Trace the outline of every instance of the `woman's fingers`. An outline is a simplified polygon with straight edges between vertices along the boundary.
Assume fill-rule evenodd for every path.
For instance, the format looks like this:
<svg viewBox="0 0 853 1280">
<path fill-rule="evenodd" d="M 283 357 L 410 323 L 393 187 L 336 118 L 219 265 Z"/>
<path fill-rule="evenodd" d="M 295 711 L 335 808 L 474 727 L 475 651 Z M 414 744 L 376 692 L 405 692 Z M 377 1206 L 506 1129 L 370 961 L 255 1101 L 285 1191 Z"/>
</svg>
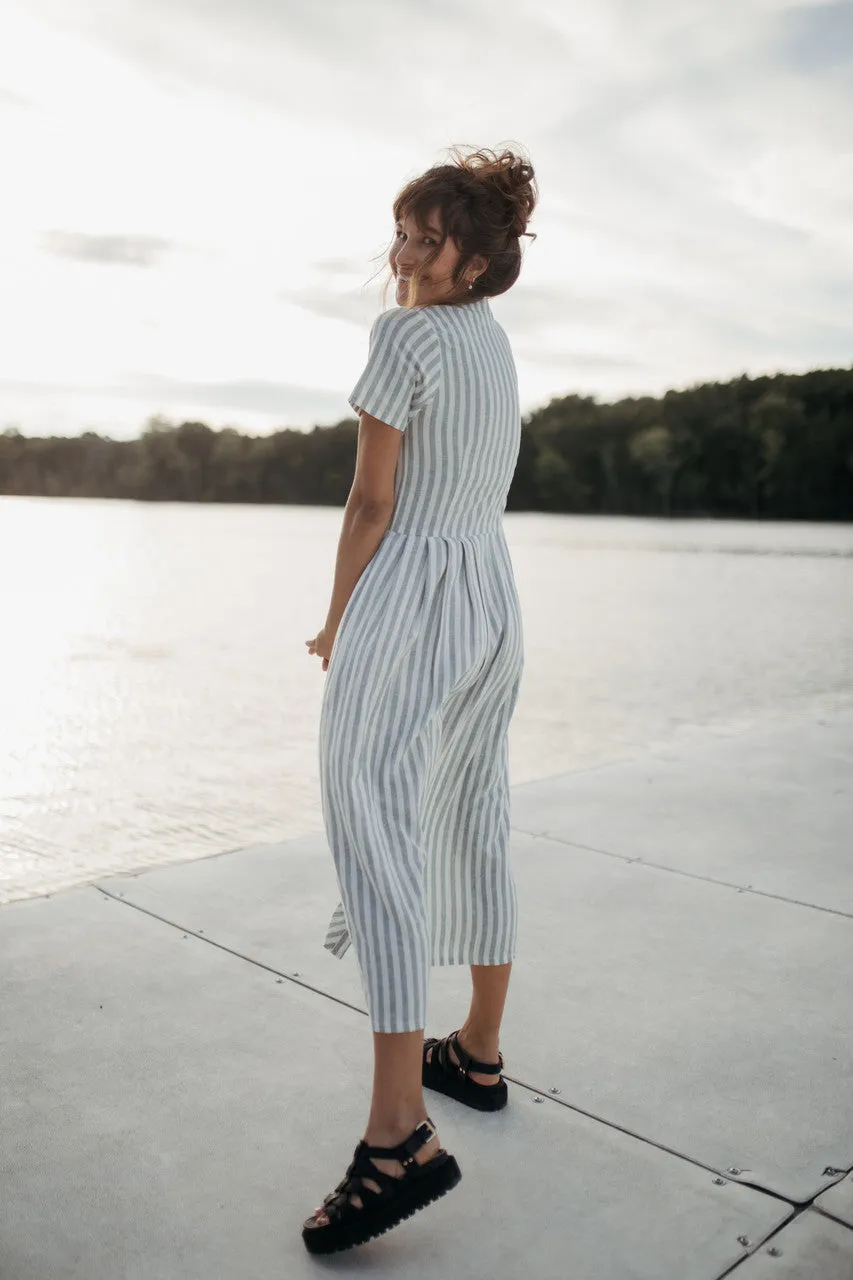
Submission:
<svg viewBox="0 0 853 1280">
<path fill-rule="evenodd" d="M 309 654 L 313 654 L 317 653 L 317 636 L 312 640 L 306 640 L 305 643 L 308 647 Z M 317 654 L 322 657 L 323 666 L 322 668 L 324 672 L 328 669 L 330 658 L 322 655 L 323 654 Z"/>
</svg>

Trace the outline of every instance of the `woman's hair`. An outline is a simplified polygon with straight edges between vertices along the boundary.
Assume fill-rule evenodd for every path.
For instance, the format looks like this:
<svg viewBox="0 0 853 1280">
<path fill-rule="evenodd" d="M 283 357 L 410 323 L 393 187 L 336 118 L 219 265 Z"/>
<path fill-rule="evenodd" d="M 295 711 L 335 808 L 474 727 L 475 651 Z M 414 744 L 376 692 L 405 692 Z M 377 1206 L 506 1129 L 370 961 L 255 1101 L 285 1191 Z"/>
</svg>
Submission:
<svg viewBox="0 0 853 1280">
<path fill-rule="evenodd" d="M 521 236 L 537 237 L 526 229 L 539 195 L 532 164 L 526 157 L 506 148 L 499 153 L 485 148 L 463 153 L 463 147 L 448 148 L 455 162 L 435 165 L 405 185 L 398 193 L 392 207 L 397 222 L 409 214 L 424 232 L 434 209 L 440 210 L 442 238 L 410 278 L 406 307 L 417 305 L 419 277 L 435 260 L 450 235 L 460 250 L 460 259 L 452 274 L 450 293 L 443 301 L 451 305 L 464 305 L 485 296 L 495 296 L 506 292 L 519 277 L 522 259 Z M 481 255 L 488 259 L 488 265 L 469 291 L 465 279 L 465 271 L 473 257 Z M 389 278 L 382 293 L 387 292 Z"/>
</svg>

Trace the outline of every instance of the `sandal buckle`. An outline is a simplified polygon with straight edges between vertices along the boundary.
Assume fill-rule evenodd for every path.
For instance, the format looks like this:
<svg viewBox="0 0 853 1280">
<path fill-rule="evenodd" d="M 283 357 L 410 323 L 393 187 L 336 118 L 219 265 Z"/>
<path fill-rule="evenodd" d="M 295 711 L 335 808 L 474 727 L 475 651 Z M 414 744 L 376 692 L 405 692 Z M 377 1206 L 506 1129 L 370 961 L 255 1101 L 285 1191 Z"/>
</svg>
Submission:
<svg viewBox="0 0 853 1280">
<path fill-rule="evenodd" d="M 429 1134 L 424 1138 L 423 1146 L 436 1136 L 437 1131 L 431 1120 L 427 1119 L 419 1123 L 412 1135 L 419 1134 L 426 1128 Z M 413 1152 L 407 1150 L 406 1157 L 401 1159 L 401 1163 L 404 1168 L 409 1166 L 415 1162 L 415 1156 Z"/>
</svg>

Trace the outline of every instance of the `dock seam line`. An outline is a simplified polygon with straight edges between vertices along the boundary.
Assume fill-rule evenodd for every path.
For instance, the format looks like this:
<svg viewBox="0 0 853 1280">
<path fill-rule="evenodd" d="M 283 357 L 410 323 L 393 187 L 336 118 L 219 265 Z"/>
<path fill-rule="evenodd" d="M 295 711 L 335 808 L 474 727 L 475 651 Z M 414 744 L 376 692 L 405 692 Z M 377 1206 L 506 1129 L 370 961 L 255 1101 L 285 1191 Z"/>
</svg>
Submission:
<svg viewBox="0 0 853 1280">
<path fill-rule="evenodd" d="M 853 919 L 853 913 L 815 903 L 807 902 L 769 891 L 757 889 L 679 868 L 659 864 L 641 856 L 630 856 L 568 840 L 547 832 L 532 832 L 513 826 L 512 830 L 535 839 L 545 839 L 564 846 L 591 852 L 626 862 L 717 885 L 795 905 L 839 916 L 846 919 Z"/>
</svg>

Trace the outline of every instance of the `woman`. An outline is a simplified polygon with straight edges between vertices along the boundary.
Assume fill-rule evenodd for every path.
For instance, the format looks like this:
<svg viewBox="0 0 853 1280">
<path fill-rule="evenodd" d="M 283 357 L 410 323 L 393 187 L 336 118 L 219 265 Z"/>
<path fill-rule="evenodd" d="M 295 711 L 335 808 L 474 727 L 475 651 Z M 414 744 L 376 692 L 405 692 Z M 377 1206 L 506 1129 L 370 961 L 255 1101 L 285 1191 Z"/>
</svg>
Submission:
<svg viewBox="0 0 853 1280">
<path fill-rule="evenodd" d="M 398 303 L 373 321 L 366 365 L 348 400 L 360 418 L 355 475 L 343 522 L 331 602 L 325 626 L 307 645 L 328 670 L 320 721 L 319 748 L 323 816 L 342 896 L 323 943 L 337 957 L 353 942 L 374 1035 L 373 1100 L 366 1129 L 344 1178 L 302 1227 L 310 1251 L 328 1253 L 366 1241 L 442 1195 L 460 1180 L 459 1165 L 441 1145 L 424 1103 L 424 1084 L 482 1110 L 496 1110 L 508 1100 L 498 1039 L 517 935 L 516 889 L 509 861 L 508 726 L 516 703 L 523 665 L 522 616 L 501 520 L 519 452 L 521 427 L 516 371 L 508 337 L 493 315 L 489 299 L 507 291 L 520 275 L 522 237 L 538 198 L 532 165 L 511 151 L 462 153 L 452 147 L 454 163 L 435 166 L 406 185 L 394 201 L 395 235 L 389 256 Z M 471 964 L 474 997 L 465 1025 L 441 1040 L 423 1040 L 430 965 Z"/>
</svg>

